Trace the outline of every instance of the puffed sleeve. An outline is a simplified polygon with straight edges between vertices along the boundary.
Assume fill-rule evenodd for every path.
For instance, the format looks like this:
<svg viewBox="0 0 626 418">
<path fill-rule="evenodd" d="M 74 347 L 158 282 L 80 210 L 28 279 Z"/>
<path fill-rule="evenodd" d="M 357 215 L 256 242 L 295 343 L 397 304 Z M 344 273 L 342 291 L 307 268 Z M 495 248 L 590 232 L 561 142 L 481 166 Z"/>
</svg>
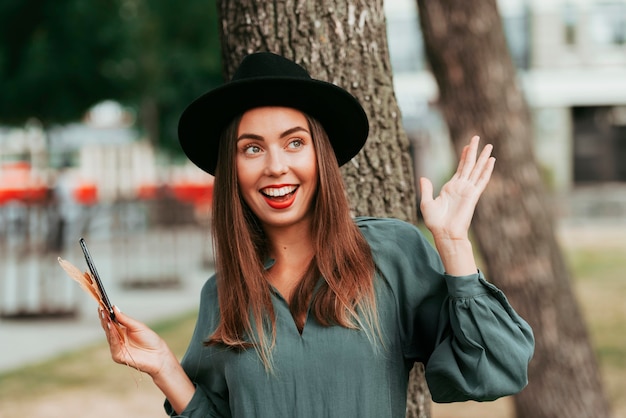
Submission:
<svg viewBox="0 0 626 418">
<path fill-rule="evenodd" d="M 534 350 L 534 340 L 531 328 L 513 309 L 504 294 L 493 285 L 485 281 L 481 273 L 473 275 L 460 277 L 444 276 L 448 291 L 448 295 L 442 304 L 435 347 L 426 365 L 426 379 L 434 401 L 439 402 L 450 402 L 470 400 L 486 401 L 517 393 L 527 385 L 527 369 Z"/>
<path fill-rule="evenodd" d="M 198 317 L 192 337 L 186 352 L 181 362 L 183 368 L 196 387 L 193 397 L 183 412 L 178 416 L 167 399 L 164 403 L 165 412 L 170 416 L 176 418 L 220 418 L 225 415 L 221 411 L 215 400 L 220 398 L 210 391 L 206 382 L 211 377 L 206 374 L 206 368 L 203 342 L 209 334 L 209 330 L 213 330 L 218 319 L 217 294 L 214 275 L 204 285 L 201 293 Z"/>
<path fill-rule="evenodd" d="M 369 218 L 357 220 L 359 227 L 370 244 L 378 271 L 385 284 L 381 292 L 392 296 L 383 298 L 382 306 L 392 305 L 397 327 L 396 331 L 406 362 L 416 361 L 425 363 L 426 378 L 434 402 L 452 402 L 469 400 L 486 401 L 517 393 L 526 386 L 528 365 L 534 350 L 534 340 L 531 328 L 514 310 L 502 292 L 484 279 L 481 272 L 469 276 L 453 277 L 445 274 L 441 260 L 435 249 L 415 226 L 398 220 Z"/>
</svg>

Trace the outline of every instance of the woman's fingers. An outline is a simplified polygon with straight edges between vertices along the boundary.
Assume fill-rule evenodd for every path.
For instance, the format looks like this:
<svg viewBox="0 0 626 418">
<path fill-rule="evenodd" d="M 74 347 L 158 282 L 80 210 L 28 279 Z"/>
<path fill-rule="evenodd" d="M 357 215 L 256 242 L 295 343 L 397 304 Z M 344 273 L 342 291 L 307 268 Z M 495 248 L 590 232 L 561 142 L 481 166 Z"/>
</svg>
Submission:
<svg viewBox="0 0 626 418">
<path fill-rule="evenodd" d="M 469 177 L 469 179 L 472 183 L 477 184 L 481 181 L 484 177 L 485 172 L 493 168 L 493 164 L 496 158 L 491 157 L 491 153 L 494 147 L 490 144 L 486 144 L 480 154 L 474 168 Z"/>
<path fill-rule="evenodd" d="M 115 324 L 111 319 L 107 311 L 100 309 L 99 310 L 101 326 L 105 332 L 108 344 L 109 344 L 111 355 L 114 361 L 118 363 L 128 364 L 128 360 L 126 357 L 127 351 L 123 337 L 120 332 L 119 325 Z M 118 313 L 116 310 L 116 320 L 118 317 Z"/>
<path fill-rule="evenodd" d="M 471 139 L 469 144 L 465 146 L 460 160 L 463 165 L 459 167 L 460 169 L 460 176 L 463 178 L 470 178 L 476 163 L 476 158 L 477 154 L 478 144 L 480 140 L 479 136 L 474 135 Z"/>
<path fill-rule="evenodd" d="M 116 321 L 120 324 L 128 328 L 136 328 L 142 325 L 142 323 L 128 316 L 121 311 L 117 306 L 113 306 L 113 308 L 115 315 Z"/>
<path fill-rule="evenodd" d="M 484 191 L 492 175 L 496 160 L 495 157 L 489 157 L 486 163 L 484 168 L 481 172 L 480 176 L 477 181 L 477 186 L 481 191 Z"/>
<path fill-rule="evenodd" d="M 467 156 L 468 149 L 468 145 L 465 145 L 462 150 L 458 165 L 457 164 L 457 169 L 455 173 L 451 179 L 458 178 L 462 176 L 462 173 L 464 169 L 466 156 Z"/>
<path fill-rule="evenodd" d="M 478 155 L 478 148 L 480 137 L 476 135 L 471 138 L 469 143 L 463 148 L 456 173 L 453 178 L 465 179 L 479 187 L 485 187 L 491 175 L 496 158 L 490 157 L 494 147 L 490 144 L 485 145 Z"/>
<path fill-rule="evenodd" d="M 428 178 L 422 177 L 420 179 L 421 203 L 432 201 L 433 199 L 433 187 L 432 183 Z"/>
</svg>

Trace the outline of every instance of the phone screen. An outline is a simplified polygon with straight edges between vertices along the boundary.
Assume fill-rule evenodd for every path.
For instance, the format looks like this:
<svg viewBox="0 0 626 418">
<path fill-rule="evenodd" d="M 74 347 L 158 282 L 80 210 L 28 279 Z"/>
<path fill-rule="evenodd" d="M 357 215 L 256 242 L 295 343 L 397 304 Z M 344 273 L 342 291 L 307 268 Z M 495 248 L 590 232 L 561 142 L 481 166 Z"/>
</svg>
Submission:
<svg viewBox="0 0 626 418">
<path fill-rule="evenodd" d="M 89 269 L 94 279 L 102 297 L 102 301 L 106 307 L 112 320 L 115 320 L 115 314 L 111 303 L 108 297 L 101 280 L 90 254 L 85 241 L 83 237 L 79 241 Z"/>
</svg>

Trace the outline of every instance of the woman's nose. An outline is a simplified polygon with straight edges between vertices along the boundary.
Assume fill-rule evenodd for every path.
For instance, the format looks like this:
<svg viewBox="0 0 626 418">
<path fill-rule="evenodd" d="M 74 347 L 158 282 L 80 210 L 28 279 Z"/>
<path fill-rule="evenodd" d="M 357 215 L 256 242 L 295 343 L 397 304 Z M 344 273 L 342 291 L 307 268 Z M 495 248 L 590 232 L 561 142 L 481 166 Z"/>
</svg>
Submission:
<svg viewBox="0 0 626 418">
<path fill-rule="evenodd" d="M 273 150 L 269 152 L 268 151 L 267 156 L 265 169 L 266 175 L 274 176 L 283 174 L 288 171 L 288 164 L 287 159 L 282 150 Z"/>
</svg>

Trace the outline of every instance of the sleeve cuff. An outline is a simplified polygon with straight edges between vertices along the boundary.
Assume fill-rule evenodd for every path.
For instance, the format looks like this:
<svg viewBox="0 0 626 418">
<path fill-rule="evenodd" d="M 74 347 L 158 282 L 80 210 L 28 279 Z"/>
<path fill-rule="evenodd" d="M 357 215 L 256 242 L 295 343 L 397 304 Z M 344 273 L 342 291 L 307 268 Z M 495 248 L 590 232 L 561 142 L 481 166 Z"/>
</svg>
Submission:
<svg viewBox="0 0 626 418">
<path fill-rule="evenodd" d="M 173 418 L 190 418 L 199 417 L 208 418 L 216 416 L 211 412 L 214 408 L 205 393 L 196 384 L 196 389 L 192 398 L 183 412 L 179 415 L 176 414 L 168 400 L 166 398 L 164 406 L 166 413 Z"/>
<path fill-rule="evenodd" d="M 480 269 L 477 273 L 463 276 L 455 276 L 444 274 L 444 278 L 446 283 L 449 295 L 454 298 L 471 298 L 491 293 L 489 284 L 486 281 Z"/>
</svg>

